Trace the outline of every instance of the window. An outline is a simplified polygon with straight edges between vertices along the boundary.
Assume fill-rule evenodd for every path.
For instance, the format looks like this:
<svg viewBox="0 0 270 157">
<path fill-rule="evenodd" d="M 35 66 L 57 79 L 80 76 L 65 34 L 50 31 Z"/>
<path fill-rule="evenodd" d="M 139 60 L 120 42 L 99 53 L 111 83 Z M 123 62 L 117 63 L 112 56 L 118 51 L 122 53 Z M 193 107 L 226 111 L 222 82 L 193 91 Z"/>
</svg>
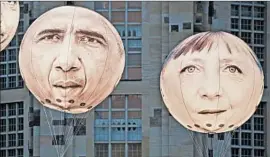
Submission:
<svg viewBox="0 0 270 157">
<path fill-rule="evenodd" d="M 6 119 L 0 119 L 0 132 L 6 132 Z"/>
<path fill-rule="evenodd" d="M 104 143 L 100 144 L 102 143 L 98 144 L 95 144 L 95 157 L 108 157 L 108 144 L 102 144 Z"/>
<path fill-rule="evenodd" d="M 16 155 L 16 150 L 14 149 L 9 149 L 8 152 L 8 157 L 15 157 Z"/>
<path fill-rule="evenodd" d="M 6 68 L 7 70 L 6 64 L 0 64 L 0 75 L 6 75 L 7 73 Z"/>
<path fill-rule="evenodd" d="M 7 59 L 6 60 L 7 51 L 6 50 L 2 50 L 0 53 L 0 60 L 1 62 L 5 62 Z"/>
<path fill-rule="evenodd" d="M 255 115 L 259 115 L 263 116 L 264 114 L 264 110 L 266 103 L 262 102 L 261 102 L 258 107 L 255 113 Z M 257 51 L 256 50 L 257 47 L 255 47 L 255 52 L 257 55 L 258 56 L 262 56 L 260 55 L 259 55 L 261 52 L 264 53 L 263 50 L 259 49 L 261 50 Z M 259 59 L 263 59 L 265 57 L 258 57 Z M 259 54 L 257 54 L 258 52 Z"/>
<path fill-rule="evenodd" d="M 8 110 L 9 116 L 13 116 L 16 115 L 16 103 L 9 103 L 8 106 Z"/>
<path fill-rule="evenodd" d="M 21 130 L 23 130 L 24 126 L 24 119 L 22 118 L 18 118 L 18 128 L 19 132 Z"/>
<path fill-rule="evenodd" d="M 128 36 L 137 37 L 141 37 L 142 36 L 141 31 L 141 25 L 128 25 Z M 123 28 L 124 30 L 124 27 Z"/>
<path fill-rule="evenodd" d="M 183 29 L 191 29 L 191 22 L 186 22 L 184 23 L 183 24 Z"/>
<path fill-rule="evenodd" d="M 18 151 L 18 157 L 23 157 L 23 149 L 17 149 Z"/>
<path fill-rule="evenodd" d="M 9 131 L 16 131 L 16 118 L 10 118 L 9 120 L 8 118 L 9 126 L 8 124 L 9 128 Z"/>
<path fill-rule="evenodd" d="M 96 10 L 108 10 L 109 6 L 109 2 L 103 2 L 99 1 L 98 3 L 98 1 L 94 3 L 94 6 Z"/>
<path fill-rule="evenodd" d="M 6 157 L 6 150 L 0 150 L 0 157 Z"/>
<path fill-rule="evenodd" d="M 252 13 L 251 9 L 252 11 L 252 7 L 250 6 L 242 6 L 241 9 L 241 16 L 246 17 L 250 17 Z"/>
<path fill-rule="evenodd" d="M 16 35 L 15 35 L 9 44 L 10 47 L 16 46 Z"/>
<path fill-rule="evenodd" d="M 18 133 L 18 146 L 23 146 L 23 140 L 24 138 L 23 133 Z"/>
<path fill-rule="evenodd" d="M 111 95 L 112 103 L 112 108 L 125 109 L 125 96 L 123 95 L 113 95 L 112 97 Z"/>
<path fill-rule="evenodd" d="M 255 53 L 259 60 L 260 59 L 264 59 L 264 47 L 254 47 L 254 49 L 253 49 Z M 264 105 L 259 105 L 259 107 L 257 109 L 255 114 L 262 115 L 263 115 L 263 111 L 264 110 L 260 109 L 264 107 L 260 107 Z"/>
<path fill-rule="evenodd" d="M 234 16 L 239 16 L 239 6 L 237 5 L 232 5 L 231 8 L 231 15 Z"/>
<path fill-rule="evenodd" d="M 231 150 L 232 156 L 230 157 L 239 157 L 239 148 L 232 148 Z"/>
<path fill-rule="evenodd" d="M 241 39 L 245 41 L 247 44 L 251 44 L 251 33 L 247 32 L 241 32 Z"/>
<path fill-rule="evenodd" d="M 254 7 L 254 17 L 260 18 L 264 18 L 264 8 L 262 7 Z"/>
<path fill-rule="evenodd" d="M 179 32 L 179 25 L 171 25 L 171 32 Z"/>
<path fill-rule="evenodd" d="M 142 17 L 141 12 L 137 11 L 132 12 L 134 11 L 129 11 L 128 14 L 128 22 L 131 23 L 141 23 L 142 21 Z"/>
<path fill-rule="evenodd" d="M 112 146 L 112 157 L 125 157 L 125 144 L 119 143 L 113 143 Z"/>
<path fill-rule="evenodd" d="M 258 146 L 263 147 L 264 145 L 264 134 L 260 133 L 254 133 L 254 146 Z"/>
<path fill-rule="evenodd" d="M 23 115 L 24 113 L 24 109 L 23 102 L 19 102 L 17 103 L 18 105 L 18 115 Z"/>
<path fill-rule="evenodd" d="M 23 34 L 19 34 L 18 37 L 18 45 L 20 45 L 24 35 Z"/>
<path fill-rule="evenodd" d="M 251 146 L 251 133 L 241 133 L 241 139 L 242 137 L 241 141 L 241 145 L 250 146 Z"/>
<path fill-rule="evenodd" d="M 24 32 L 24 21 L 19 21 L 18 30 L 18 32 Z"/>
<path fill-rule="evenodd" d="M 239 133 L 237 132 L 233 132 L 232 135 L 232 140 L 231 141 L 232 145 L 239 145 Z"/>
<path fill-rule="evenodd" d="M 251 20 L 243 19 L 241 19 L 241 29 L 246 30 L 251 30 Z"/>
<path fill-rule="evenodd" d="M 241 129 L 246 130 L 251 130 L 251 119 L 250 119 L 244 123 L 241 127 Z"/>
<path fill-rule="evenodd" d="M 141 143 L 129 143 L 128 146 L 128 157 L 141 157 L 142 156 L 141 149 Z"/>
<path fill-rule="evenodd" d="M 8 146 L 11 147 L 16 146 L 16 134 L 8 134 Z"/>
<path fill-rule="evenodd" d="M 231 31 L 231 35 L 232 34 L 238 37 L 239 36 L 239 32 L 235 31 Z"/>
<path fill-rule="evenodd" d="M 231 20 L 231 29 L 239 29 L 239 19 L 233 18 Z"/>
<path fill-rule="evenodd" d="M 254 149 L 254 156 L 257 157 L 265 157 L 264 153 L 265 155 L 264 151 L 265 152 L 263 149 Z"/>
<path fill-rule="evenodd" d="M 218 136 L 218 140 L 224 140 L 224 133 L 219 133 Z"/>
<path fill-rule="evenodd" d="M 242 155 L 241 157 L 252 157 L 252 155 L 251 151 L 252 153 L 251 149 L 243 148 L 241 149 Z"/>
<path fill-rule="evenodd" d="M 128 4 L 128 9 L 141 9 L 142 3 L 143 2 L 137 1 L 129 1 Z"/>
<path fill-rule="evenodd" d="M 254 30 L 259 31 L 264 31 L 264 21 L 260 20 L 254 20 Z"/>
<path fill-rule="evenodd" d="M 4 134 L 2 135 L 0 135 L 0 147 L 2 148 L 6 147 L 6 135 Z"/>
<path fill-rule="evenodd" d="M 9 74 L 16 74 L 16 68 L 17 70 L 16 65 L 16 63 L 9 63 L 8 65 L 9 69 L 8 67 L 9 71 Z M 15 79 L 16 79 L 16 78 L 15 77 Z"/>
<path fill-rule="evenodd" d="M 213 157 L 213 150 L 208 149 L 208 157 Z"/>
<path fill-rule="evenodd" d="M 52 145 L 65 145 L 64 135 L 55 135 L 52 141 Z"/>
<path fill-rule="evenodd" d="M 120 9 L 125 9 L 125 2 L 123 1 L 117 1 L 113 2 L 112 0 L 111 4 L 112 6 L 112 10 L 114 10 L 117 9 L 115 10 Z"/>
<path fill-rule="evenodd" d="M 264 34 L 260 33 L 254 33 L 254 44 L 259 44 L 263 45 L 264 43 Z"/>
<path fill-rule="evenodd" d="M 0 117 L 5 117 L 6 115 L 6 104 L 1 104 L 0 107 Z"/>
<path fill-rule="evenodd" d="M 5 89 L 7 86 L 6 81 L 7 83 L 7 81 L 6 77 L 2 77 L 1 79 L 0 77 L 0 85 L 1 89 Z"/>
<path fill-rule="evenodd" d="M 9 60 L 9 61 L 13 61 L 17 60 L 17 54 L 16 49 L 10 49 L 9 52 L 9 56 L 8 54 Z"/>
<path fill-rule="evenodd" d="M 125 21 L 125 11 L 116 11 L 112 12 L 112 17 L 110 18 L 112 18 L 111 22 L 116 23 L 124 23 Z"/>
<path fill-rule="evenodd" d="M 15 88 L 16 86 L 16 76 L 12 76 L 8 77 L 9 84 L 8 82 L 8 84 L 10 88 Z"/>
<path fill-rule="evenodd" d="M 84 118 L 79 118 L 75 120 L 75 125 L 73 130 L 73 134 L 77 136 L 86 135 L 86 119 Z"/>
</svg>

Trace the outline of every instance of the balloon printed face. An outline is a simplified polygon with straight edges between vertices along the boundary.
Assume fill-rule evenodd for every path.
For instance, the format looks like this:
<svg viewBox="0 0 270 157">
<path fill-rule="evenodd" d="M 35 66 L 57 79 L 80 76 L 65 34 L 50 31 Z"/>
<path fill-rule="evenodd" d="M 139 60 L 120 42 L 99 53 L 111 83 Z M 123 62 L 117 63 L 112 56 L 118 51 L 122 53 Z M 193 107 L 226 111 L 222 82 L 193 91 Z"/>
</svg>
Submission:
<svg viewBox="0 0 270 157">
<path fill-rule="evenodd" d="M 20 11 L 19 2 L 13 1 L 1 1 L 1 11 L 0 9 L 1 15 L 0 20 L 1 24 L 0 29 L 0 51 L 1 51 L 6 48 L 11 41 L 15 34 L 18 26 L 19 21 Z"/>
<path fill-rule="evenodd" d="M 162 70 L 161 75 L 160 82 L 163 99 L 168 109 L 175 118 L 185 127 L 191 130 L 203 133 L 219 133 L 233 130 L 241 125 L 249 119 L 255 111 L 262 97 L 264 87 L 263 76 L 263 72 L 260 64 L 253 52 L 246 43 L 237 37 L 225 32 L 205 32 L 191 36 L 178 45 L 171 53 Z"/>
<path fill-rule="evenodd" d="M 79 7 L 64 6 L 52 9 L 42 15 L 30 26 L 25 35 L 22 42 L 19 58 L 19 62 L 22 74 L 27 86 L 31 91 L 40 101 L 43 105 L 54 109 L 71 113 L 82 113 L 88 111 L 107 97 L 118 83 L 124 70 L 125 56 L 122 41 L 115 28 L 103 17 L 97 13 L 88 9 Z"/>
</svg>

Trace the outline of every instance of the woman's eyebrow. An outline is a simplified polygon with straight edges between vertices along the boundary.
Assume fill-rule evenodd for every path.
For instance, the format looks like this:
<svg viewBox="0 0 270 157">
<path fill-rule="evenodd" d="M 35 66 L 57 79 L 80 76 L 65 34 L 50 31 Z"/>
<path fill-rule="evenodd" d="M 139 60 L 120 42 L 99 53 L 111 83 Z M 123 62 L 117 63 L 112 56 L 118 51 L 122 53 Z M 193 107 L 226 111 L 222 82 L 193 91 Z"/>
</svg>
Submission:
<svg viewBox="0 0 270 157">
<path fill-rule="evenodd" d="M 189 61 L 196 62 L 202 64 L 206 63 L 205 62 L 203 59 L 199 58 L 191 58 L 186 61 Z"/>
<path fill-rule="evenodd" d="M 220 64 L 226 64 L 234 62 L 235 63 L 240 63 L 241 64 L 246 62 L 233 58 L 223 58 L 225 59 L 220 59 Z"/>
</svg>

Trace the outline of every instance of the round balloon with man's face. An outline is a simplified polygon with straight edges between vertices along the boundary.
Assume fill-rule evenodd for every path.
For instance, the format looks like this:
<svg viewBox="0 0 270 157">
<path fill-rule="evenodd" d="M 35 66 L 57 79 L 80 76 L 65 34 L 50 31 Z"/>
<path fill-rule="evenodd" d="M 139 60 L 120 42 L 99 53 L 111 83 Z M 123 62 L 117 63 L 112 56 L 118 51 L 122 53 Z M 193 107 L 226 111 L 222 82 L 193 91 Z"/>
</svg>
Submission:
<svg viewBox="0 0 270 157">
<path fill-rule="evenodd" d="M 125 56 L 123 44 L 121 38 L 116 30 L 111 23 L 98 13 L 82 7 L 63 6 L 51 10 L 43 14 L 37 19 L 33 23 L 28 29 L 23 39 L 20 50 L 19 58 L 19 62 L 21 73 L 27 87 L 44 106 L 54 109 L 74 114 L 88 111 L 104 100 L 113 90 L 118 83 L 123 73 L 125 61 Z"/>
<path fill-rule="evenodd" d="M 264 77 L 261 65 L 251 48 L 243 41 L 239 38 L 226 32 L 203 32 L 192 36 L 186 39 L 175 47 L 164 64 L 160 77 L 160 86 L 163 99 L 169 111 L 173 117 L 185 127 L 193 131 L 204 133 L 219 133 L 233 130 L 245 123 L 254 113 L 262 97 L 264 86 Z"/>
<path fill-rule="evenodd" d="M 0 13 L 1 11 L 0 23 L 1 21 L 0 30 L 0 51 L 4 50 L 6 48 L 13 38 L 16 32 L 19 22 L 20 11 L 19 2 L 17 1 L 1 1 L 0 3 L 1 8 Z"/>
</svg>

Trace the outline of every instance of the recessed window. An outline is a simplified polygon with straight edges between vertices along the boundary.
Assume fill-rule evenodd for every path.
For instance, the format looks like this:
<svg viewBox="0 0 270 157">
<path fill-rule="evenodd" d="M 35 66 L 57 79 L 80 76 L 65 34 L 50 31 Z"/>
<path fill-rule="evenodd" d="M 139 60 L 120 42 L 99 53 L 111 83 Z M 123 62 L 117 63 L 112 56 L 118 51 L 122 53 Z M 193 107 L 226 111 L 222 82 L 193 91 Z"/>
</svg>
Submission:
<svg viewBox="0 0 270 157">
<path fill-rule="evenodd" d="M 185 22 L 187 23 L 183 23 L 183 29 L 191 29 L 191 22 Z"/>
<path fill-rule="evenodd" d="M 179 25 L 171 25 L 171 32 L 179 32 Z"/>
</svg>

